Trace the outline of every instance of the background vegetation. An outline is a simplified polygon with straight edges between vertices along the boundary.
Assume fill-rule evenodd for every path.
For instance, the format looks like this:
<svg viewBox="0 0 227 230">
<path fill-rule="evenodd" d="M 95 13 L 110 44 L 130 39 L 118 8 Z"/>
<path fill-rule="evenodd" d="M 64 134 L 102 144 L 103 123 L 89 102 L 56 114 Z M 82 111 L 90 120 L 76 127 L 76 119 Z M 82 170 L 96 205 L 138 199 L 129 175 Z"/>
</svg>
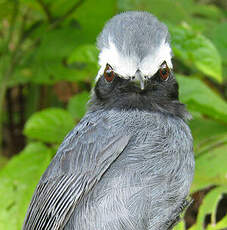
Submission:
<svg viewBox="0 0 227 230">
<path fill-rule="evenodd" d="M 194 118 L 189 124 L 195 140 L 194 144 L 196 163 L 196 171 L 191 193 L 195 201 L 186 213 L 185 220 L 178 225 L 176 229 L 200 230 L 205 228 L 209 230 L 222 229 L 227 228 L 227 180 L 227 38 L 227 0 L 76 0 L 0 0 L 0 176 L 0 229 L 8 230 L 15 230 L 20 229 L 30 200 L 37 182 L 47 166 L 67 132 L 78 122 L 85 112 L 85 105 L 88 99 L 92 83 L 98 71 L 97 60 L 98 51 L 95 46 L 96 37 L 107 20 L 117 13 L 128 10 L 145 10 L 151 12 L 168 25 L 172 36 L 175 70 L 180 87 L 180 97 L 182 102 L 186 103 Z"/>
</svg>

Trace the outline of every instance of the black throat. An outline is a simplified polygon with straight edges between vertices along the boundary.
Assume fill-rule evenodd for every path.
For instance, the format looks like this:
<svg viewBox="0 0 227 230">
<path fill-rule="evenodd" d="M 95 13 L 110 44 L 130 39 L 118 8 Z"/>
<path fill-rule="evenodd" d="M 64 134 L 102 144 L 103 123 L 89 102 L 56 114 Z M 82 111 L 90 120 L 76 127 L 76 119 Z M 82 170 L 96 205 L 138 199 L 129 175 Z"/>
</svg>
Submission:
<svg viewBox="0 0 227 230">
<path fill-rule="evenodd" d="M 155 76 L 145 82 L 145 89 L 141 90 L 137 84 L 131 80 L 124 79 L 117 76 L 115 78 L 112 82 L 107 82 L 103 76 L 100 77 L 95 86 L 93 94 L 89 104 L 89 110 L 96 110 L 103 109 L 107 110 L 111 109 L 124 110 L 140 110 L 152 112 L 159 112 L 171 115 L 180 117 L 185 120 L 189 119 L 190 115 L 185 108 L 185 105 L 180 103 L 178 99 L 178 85 L 173 75 L 171 75 L 167 81 L 161 80 L 157 73 Z"/>
</svg>

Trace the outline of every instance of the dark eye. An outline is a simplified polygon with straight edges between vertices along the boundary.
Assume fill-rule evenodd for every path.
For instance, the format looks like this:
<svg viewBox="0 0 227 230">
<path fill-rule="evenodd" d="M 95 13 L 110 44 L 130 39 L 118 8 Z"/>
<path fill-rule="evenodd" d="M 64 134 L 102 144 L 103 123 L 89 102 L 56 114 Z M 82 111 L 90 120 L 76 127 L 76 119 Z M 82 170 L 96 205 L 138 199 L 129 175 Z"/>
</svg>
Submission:
<svg viewBox="0 0 227 230">
<path fill-rule="evenodd" d="M 164 62 L 159 70 L 159 74 L 162 79 L 166 81 L 168 79 L 170 72 L 170 71 L 166 63 L 167 62 Z"/>
<path fill-rule="evenodd" d="M 115 76 L 115 74 L 112 68 L 109 64 L 107 64 L 105 69 L 104 71 L 104 75 L 105 79 L 109 82 L 112 82 Z"/>
</svg>

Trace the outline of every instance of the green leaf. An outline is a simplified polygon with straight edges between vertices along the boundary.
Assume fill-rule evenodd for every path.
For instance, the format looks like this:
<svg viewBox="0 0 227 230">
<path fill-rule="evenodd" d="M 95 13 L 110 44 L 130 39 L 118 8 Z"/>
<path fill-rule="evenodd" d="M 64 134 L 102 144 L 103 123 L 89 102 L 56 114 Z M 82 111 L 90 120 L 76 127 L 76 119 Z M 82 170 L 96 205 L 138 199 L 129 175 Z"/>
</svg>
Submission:
<svg viewBox="0 0 227 230">
<path fill-rule="evenodd" d="M 26 123 L 25 125 L 24 132 L 25 135 L 30 138 L 35 139 L 46 142 L 55 143 L 60 143 L 68 132 L 74 127 L 74 123 L 73 119 L 71 115 L 68 111 L 62 109 L 54 108 L 50 108 L 36 113 L 32 115 Z"/>
<path fill-rule="evenodd" d="M 227 159 L 227 144 L 224 144 L 208 151 L 203 152 L 196 156 L 195 173 L 193 183 L 191 188 L 191 192 L 194 192 L 208 187 L 212 185 L 226 185 L 227 187 L 227 169 L 226 165 Z"/>
<path fill-rule="evenodd" d="M 51 59 L 55 59 L 67 57 L 72 51 L 74 49 L 81 43 L 84 42 L 79 39 L 79 29 L 72 26 L 63 26 L 65 27 L 54 29 L 42 34 L 41 40 L 41 44 L 38 48 L 36 52 L 35 58 L 39 60 Z"/>
<path fill-rule="evenodd" d="M 4 156 L 0 154 L 0 171 L 1 169 L 2 168 L 7 164 L 8 160 L 9 159 Z"/>
<path fill-rule="evenodd" d="M 72 67 L 74 66 L 77 67 L 79 73 L 79 79 L 77 74 L 77 79 L 80 80 L 88 78 L 91 80 L 96 76 L 99 68 L 98 65 L 98 51 L 95 45 L 91 44 L 85 44 L 87 45 L 82 45 L 75 49 L 71 54 L 68 59 L 68 65 Z"/>
<path fill-rule="evenodd" d="M 69 57 L 68 60 L 69 63 L 77 62 L 82 63 L 92 63 L 97 65 L 98 63 L 98 50 L 95 45 L 91 44 L 85 44 L 80 46 L 73 51 Z"/>
<path fill-rule="evenodd" d="M 210 40 L 202 35 L 197 33 L 193 32 L 190 28 L 181 26 L 175 27 L 177 26 L 168 26 L 172 36 L 172 42 L 171 42 L 174 54 L 178 58 L 191 68 L 193 64 L 199 71 L 220 82 L 222 81 L 222 67 L 221 58 L 216 48 Z"/>
<path fill-rule="evenodd" d="M 196 225 L 192 225 L 194 226 L 192 226 L 187 230 L 196 230 Z"/>
<path fill-rule="evenodd" d="M 73 6 L 78 2 L 80 1 L 78 0 L 55 0 L 53 3 L 52 0 L 45 0 L 45 2 L 49 2 L 50 4 L 49 3 L 51 10 L 56 17 L 61 16 L 65 14 L 68 10 L 72 9 Z M 77 8 L 75 11 L 76 11 L 79 9 Z"/>
<path fill-rule="evenodd" d="M 179 222 L 174 228 L 174 230 L 185 230 L 185 224 L 183 220 Z"/>
<path fill-rule="evenodd" d="M 227 79 L 227 63 L 225 65 L 224 63 L 223 69 L 223 73 L 224 71 L 223 77 L 226 83 Z"/>
<path fill-rule="evenodd" d="M 52 84 L 57 82 L 61 80 L 77 81 L 81 74 L 83 74 L 83 78 L 86 74 L 83 70 L 81 72 L 79 68 L 73 68 L 67 65 L 66 61 L 68 57 L 76 47 L 82 44 L 87 41 L 85 39 L 81 39 L 79 30 L 77 27 L 66 25 L 66 26 L 52 30 L 48 31 L 48 34 L 44 29 L 41 34 L 40 45 L 27 57 L 26 62 L 27 73 L 29 72 L 30 81 L 37 83 L 41 83 Z"/>
<path fill-rule="evenodd" d="M 80 72 L 69 68 L 65 66 L 63 66 L 62 61 L 61 59 L 53 59 L 45 60 L 41 61 L 40 61 L 32 66 L 32 74 L 33 78 L 30 80 L 35 83 L 49 84 L 53 84 L 59 81 L 63 80 L 72 81 L 76 81 L 78 78 L 77 73 Z"/>
<path fill-rule="evenodd" d="M 198 230 L 203 229 L 206 215 L 211 214 L 211 224 L 214 225 L 216 224 L 216 214 L 218 202 L 221 200 L 223 193 L 227 193 L 227 186 L 221 186 L 223 187 L 219 187 L 212 190 L 206 195 L 199 209 L 199 213 L 197 219 L 195 230 Z"/>
<path fill-rule="evenodd" d="M 191 110 L 207 115 L 212 118 L 227 123 L 227 103 L 220 97 L 216 94 L 200 80 L 195 78 L 189 77 L 185 77 L 181 75 L 177 75 L 177 80 L 180 86 L 179 90 L 180 94 L 180 99 L 183 103 L 187 104 L 187 107 Z"/>
<path fill-rule="evenodd" d="M 213 31 L 211 38 L 214 43 L 222 56 L 223 61 L 226 65 L 227 63 L 227 38 L 226 40 L 227 34 L 227 22 L 223 22 L 223 23 L 218 24 Z"/>
<path fill-rule="evenodd" d="M 208 225 L 207 230 L 225 230 L 227 225 L 227 215 L 221 219 L 217 224 Z"/>
<path fill-rule="evenodd" d="M 1 206 L 0 213 L 0 229 L 9 230 L 16 230 L 21 229 L 25 215 L 27 209 L 35 187 L 44 171 L 50 162 L 51 150 L 41 143 L 31 143 L 18 155 L 12 158 L 9 162 L 0 172 L 0 202 Z"/>
<path fill-rule="evenodd" d="M 220 8 L 215 5 L 209 4 L 194 4 L 193 9 L 193 15 L 196 19 L 197 21 L 199 17 L 201 17 L 206 18 L 212 20 L 217 20 L 217 21 L 221 20 L 224 16 Z"/>
<path fill-rule="evenodd" d="M 176 24 L 183 21 L 188 20 L 190 19 L 189 14 L 192 7 L 193 2 L 190 0 L 176 0 L 172 1 L 166 0 L 139 0 L 141 1 L 133 0 L 118 0 L 118 6 L 121 11 L 135 10 L 148 11 L 149 11 L 163 21 L 167 22 L 176 23 Z M 174 11 L 170 10 L 162 10 L 167 8 L 167 5 L 169 9 L 174 9 Z"/>
<path fill-rule="evenodd" d="M 196 154 L 200 154 L 201 152 L 208 151 L 212 149 L 221 144 L 227 143 L 227 124 L 223 124 L 212 120 L 202 118 L 198 118 L 190 121 L 190 126 L 194 140 L 194 150 Z"/>
<path fill-rule="evenodd" d="M 108 2 L 105 0 L 96 0 L 98 1 L 91 0 L 87 0 L 83 2 L 83 3 L 75 12 L 72 17 L 79 23 L 80 27 L 80 31 L 79 38 L 84 41 L 86 41 L 83 43 L 95 43 L 96 39 L 98 35 L 101 31 L 104 25 L 107 21 L 109 19 L 117 13 L 117 7 L 116 0 L 108 0 Z"/>
<path fill-rule="evenodd" d="M 82 118 L 86 111 L 86 105 L 88 101 L 90 94 L 88 92 L 84 91 L 83 93 L 77 94 L 71 98 L 68 104 L 67 110 L 68 108 L 68 110 L 74 118 L 78 119 L 78 120 Z"/>
</svg>

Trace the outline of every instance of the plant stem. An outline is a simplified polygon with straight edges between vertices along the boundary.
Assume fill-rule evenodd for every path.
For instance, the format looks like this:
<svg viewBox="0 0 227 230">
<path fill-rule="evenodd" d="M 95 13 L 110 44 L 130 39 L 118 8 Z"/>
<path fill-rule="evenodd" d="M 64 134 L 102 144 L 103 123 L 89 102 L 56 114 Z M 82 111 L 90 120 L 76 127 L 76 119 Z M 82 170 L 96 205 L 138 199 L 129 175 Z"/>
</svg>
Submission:
<svg viewBox="0 0 227 230">
<path fill-rule="evenodd" d="M 49 23 L 51 23 L 53 19 L 52 14 L 47 4 L 44 4 L 46 3 L 42 0 L 37 0 L 37 2 L 38 2 L 45 13 Z"/>
<path fill-rule="evenodd" d="M 51 29 L 55 28 L 63 21 L 68 17 L 75 12 L 77 8 L 78 8 L 83 4 L 84 0 L 80 0 L 77 2 L 67 11 L 59 18 L 54 22 L 51 25 Z"/>
<path fill-rule="evenodd" d="M 3 136 L 3 114 L 4 98 L 6 92 L 7 86 L 7 85 L 5 81 L 3 81 L 0 85 L 0 155 L 2 155 L 2 146 L 3 142 L 2 144 Z"/>
<path fill-rule="evenodd" d="M 1 74 L 3 75 L 0 77 L 1 81 L 0 88 L 0 155 L 2 154 L 3 148 L 2 150 L 3 132 L 3 113 L 4 99 L 7 88 L 7 80 L 12 71 L 12 65 L 10 62 L 9 67 L 9 69 L 5 75 L 4 70 Z M 19 7 L 19 1 L 17 0 L 14 3 L 14 7 L 11 20 L 10 21 L 10 27 L 8 36 L 6 40 L 6 41 L 5 49 L 3 49 L 3 55 L 8 55 L 10 42 L 12 41 L 13 34 L 15 30 L 16 19 L 17 19 Z"/>
</svg>

